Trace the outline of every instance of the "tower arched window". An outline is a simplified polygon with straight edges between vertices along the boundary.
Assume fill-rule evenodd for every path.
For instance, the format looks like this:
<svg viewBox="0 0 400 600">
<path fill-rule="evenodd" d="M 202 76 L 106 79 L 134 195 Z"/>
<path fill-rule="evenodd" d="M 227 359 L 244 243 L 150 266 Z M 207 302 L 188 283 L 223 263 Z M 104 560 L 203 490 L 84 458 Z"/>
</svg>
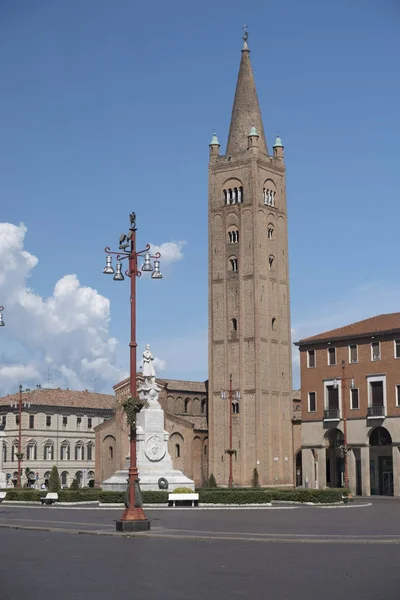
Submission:
<svg viewBox="0 0 400 600">
<path fill-rule="evenodd" d="M 237 229 L 233 229 L 229 231 L 228 234 L 229 243 L 238 243 L 239 241 L 239 230 Z"/>
<path fill-rule="evenodd" d="M 268 227 L 268 239 L 273 239 L 274 228 L 272 224 L 269 224 Z"/>
<path fill-rule="evenodd" d="M 269 270 L 273 270 L 274 266 L 274 263 L 275 259 L 273 255 L 270 255 L 269 258 Z"/>
<path fill-rule="evenodd" d="M 239 403 L 237 402 L 232 402 L 232 410 L 233 414 L 239 414 Z"/>
<path fill-rule="evenodd" d="M 243 201 L 243 187 L 240 181 L 235 179 L 226 182 L 226 186 L 223 190 L 224 201 L 225 205 L 230 205 L 241 204 Z"/>
<path fill-rule="evenodd" d="M 231 321 L 233 330 L 236 331 L 237 331 L 237 320 L 236 318 L 232 318 Z"/>
<path fill-rule="evenodd" d="M 275 207 L 275 201 L 276 191 L 270 188 L 265 188 L 264 186 L 263 191 L 263 200 L 265 205 L 271 206 Z"/>
<path fill-rule="evenodd" d="M 177 444 L 175 446 L 175 457 L 178 458 L 180 457 L 180 446 L 181 445 Z"/>
<path fill-rule="evenodd" d="M 272 318 L 271 324 L 272 330 L 275 330 L 276 328 L 276 318 Z"/>
<path fill-rule="evenodd" d="M 230 266 L 230 270 L 233 272 L 238 272 L 238 259 L 235 257 L 233 257 L 229 259 Z"/>
<path fill-rule="evenodd" d="M 113 460 L 114 453 L 114 449 L 113 446 L 109 446 L 108 453 L 108 458 L 111 460 Z"/>
</svg>

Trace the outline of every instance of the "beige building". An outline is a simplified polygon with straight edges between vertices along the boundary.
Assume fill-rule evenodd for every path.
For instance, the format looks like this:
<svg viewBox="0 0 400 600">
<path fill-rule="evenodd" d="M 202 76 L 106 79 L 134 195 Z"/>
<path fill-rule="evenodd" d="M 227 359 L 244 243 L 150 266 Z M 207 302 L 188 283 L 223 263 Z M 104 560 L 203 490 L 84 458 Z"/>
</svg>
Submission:
<svg viewBox="0 0 400 600">
<path fill-rule="evenodd" d="M 337 487 L 343 485 L 344 473 L 343 453 L 347 449 L 348 472 L 350 488 L 353 494 L 372 495 L 378 494 L 400 496 L 400 313 L 381 315 L 301 340 L 297 344 L 300 350 L 301 364 L 302 422 L 302 460 L 303 482 L 312 488 Z"/>
<path fill-rule="evenodd" d="M 75 478 L 81 485 L 94 485 L 95 473 L 95 428 L 114 415 L 115 397 L 111 395 L 56 389 L 37 389 L 22 394 L 22 415 L 21 426 L 23 459 L 21 465 L 23 473 L 21 480 L 22 485 L 29 483 L 25 473 L 26 468 L 30 468 L 29 485 L 40 485 L 48 482 L 52 466 L 57 465 L 63 486 L 69 486 Z M 18 470 L 19 411 L 18 407 L 19 393 L 0 398 L 0 419 L 5 428 L 3 442 L 3 470 L 7 475 L 10 483 L 16 486 Z"/>
<path fill-rule="evenodd" d="M 250 53 L 245 36 L 225 155 L 220 155 L 220 145 L 215 134 L 210 144 L 209 181 L 209 421 L 210 447 L 209 468 L 220 485 L 228 484 L 229 464 L 227 450 L 234 450 L 233 480 L 236 485 L 251 485 L 253 469 L 257 468 L 261 485 L 293 485 L 292 392 L 290 311 L 286 193 L 284 151 L 281 139 L 277 137 L 271 155 L 268 150 L 250 59 Z M 233 415 L 233 449 L 229 443 L 229 403 L 221 398 L 221 390 L 227 390 L 232 373 L 234 392 L 240 394 L 239 411 Z"/>
<path fill-rule="evenodd" d="M 159 401 L 165 413 L 165 428 L 169 434 L 169 451 L 171 455 L 174 468 L 181 470 L 186 476 L 195 481 L 196 486 L 203 486 L 208 477 L 208 439 L 207 416 L 207 390 L 205 382 L 199 382 L 157 379 L 157 383 L 161 389 Z M 129 433 L 125 416 L 121 408 L 121 401 L 130 395 L 129 378 L 117 384 L 114 388 L 116 395 L 116 412 L 112 419 L 96 427 L 96 485 L 100 487 L 102 482 L 107 479 L 115 472 L 126 467 L 126 458 L 129 453 Z M 141 376 L 138 376 L 140 386 Z"/>
</svg>

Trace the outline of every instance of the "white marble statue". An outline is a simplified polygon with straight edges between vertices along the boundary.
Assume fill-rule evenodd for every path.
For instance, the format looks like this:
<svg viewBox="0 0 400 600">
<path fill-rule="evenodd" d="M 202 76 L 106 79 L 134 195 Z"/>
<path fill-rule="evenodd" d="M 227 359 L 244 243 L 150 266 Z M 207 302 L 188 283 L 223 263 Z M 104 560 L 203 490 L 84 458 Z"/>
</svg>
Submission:
<svg viewBox="0 0 400 600">
<path fill-rule="evenodd" d="M 154 358 L 150 350 L 150 346 L 148 343 L 144 352 L 143 353 L 143 368 L 142 373 L 144 378 L 149 378 L 151 383 L 155 383 L 155 372 L 153 364 Z"/>
</svg>

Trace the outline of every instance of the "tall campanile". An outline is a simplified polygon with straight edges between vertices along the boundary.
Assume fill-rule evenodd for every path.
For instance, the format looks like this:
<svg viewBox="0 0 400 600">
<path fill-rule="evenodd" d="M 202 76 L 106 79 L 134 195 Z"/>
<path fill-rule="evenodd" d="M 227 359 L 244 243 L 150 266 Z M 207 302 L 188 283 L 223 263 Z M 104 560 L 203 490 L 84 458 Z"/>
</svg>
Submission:
<svg viewBox="0 0 400 600">
<path fill-rule="evenodd" d="M 220 154 L 220 146 L 215 133 L 211 141 L 209 167 L 209 468 L 219 485 L 228 485 L 229 471 L 229 450 L 235 450 L 232 454 L 234 485 L 251 485 L 253 473 L 256 467 L 261 485 L 291 485 L 293 481 L 293 462 L 291 416 L 291 395 L 292 389 L 290 311 L 287 220 L 284 151 L 281 139 L 277 136 L 271 156 L 268 151 L 250 59 L 250 52 L 245 34 L 225 156 Z M 221 399 L 221 390 L 228 392 L 230 374 L 232 378 L 234 406 L 230 405 L 228 393 Z M 230 410 L 232 410 L 232 448 L 230 444 Z M 240 392 L 240 401 L 236 402 L 236 391 Z"/>
</svg>

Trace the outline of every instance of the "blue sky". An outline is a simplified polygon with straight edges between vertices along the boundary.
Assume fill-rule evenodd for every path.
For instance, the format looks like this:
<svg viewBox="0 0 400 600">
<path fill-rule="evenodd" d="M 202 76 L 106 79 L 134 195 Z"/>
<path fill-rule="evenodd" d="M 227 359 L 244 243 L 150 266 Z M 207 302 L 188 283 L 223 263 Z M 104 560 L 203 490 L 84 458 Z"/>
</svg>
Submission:
<svg viewBox="0 0 400 600">
<path fill-rule="evenodd" d="M 208 146 L 214 127 L 224 149 L 239 65 L 243 22 L 249 25 L 251 55 L 269 148 L 278 131 L 285 143 L 288 195 L 293 340 L 383 312 L 397 312 L 400 287 L 398 272 L 398 223 L 400 219 L 398 165 L 400 86 L 398 75 L 400 9 L 393 0 L 338 0 L 331 2 L 286 0 L 278 3 L 228 1 L 192 3 L 181 1 L 139 3 L 128 0 L 96 0 L 55 2 L 0 0 L 0 223 L 5 224 L 1 238 L 0 301 L 7 306 L 0 344 L 0 393 L 14 390 L 20 381 L 29 386 L 48 382 L 107 391 L 128 366 L 129 302 L 128 282 L 118 284 L 102 274 L 104 245 L 116 245 L 120 234 L 127 229 L 129 211 L 137 211 L 138 245 L 186 242 L 163 266 L 163 281 L 138 281 L 138 339 L 140 347 L 149 342 L 165 377 L 200 379 L 207 378 L 207 178 Z M 87 352 L 91 353 L 91 367 L 81 368 Z M 298 364 L 294 359 L 295 386 L 298 382 Z"/>
</svg>

